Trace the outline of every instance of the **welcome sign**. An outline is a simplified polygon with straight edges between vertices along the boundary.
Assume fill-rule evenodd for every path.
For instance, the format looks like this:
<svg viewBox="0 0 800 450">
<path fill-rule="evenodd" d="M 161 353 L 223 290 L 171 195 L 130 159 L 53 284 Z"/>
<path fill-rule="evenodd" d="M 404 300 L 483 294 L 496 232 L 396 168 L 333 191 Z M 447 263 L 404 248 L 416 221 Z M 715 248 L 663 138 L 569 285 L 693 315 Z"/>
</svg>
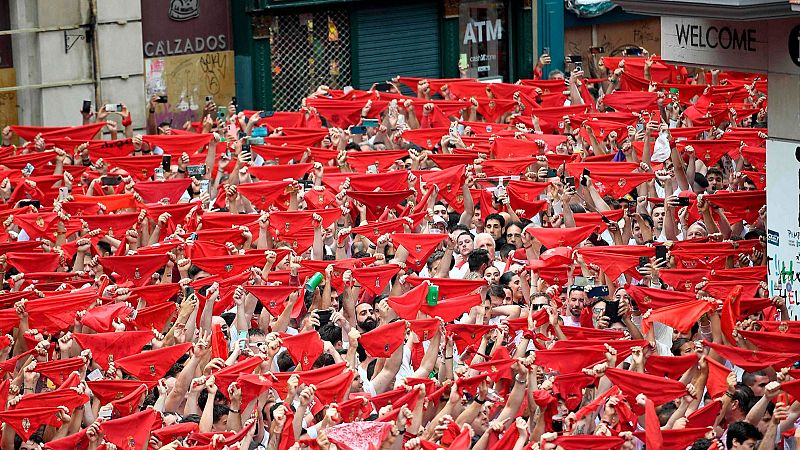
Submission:
<svg viewBox="0 0 800 450">
<path fill-rule="evenodd" d="M 758 71 L 765 71 L 768 61 L 768 30 L 764 21 L 720 21 L 700 19 L 689 17 L 663 17 L 661 21 L 661 33 L 662 59 L 669 61 L 679 61 L 683 63 Z"/>
</svg>

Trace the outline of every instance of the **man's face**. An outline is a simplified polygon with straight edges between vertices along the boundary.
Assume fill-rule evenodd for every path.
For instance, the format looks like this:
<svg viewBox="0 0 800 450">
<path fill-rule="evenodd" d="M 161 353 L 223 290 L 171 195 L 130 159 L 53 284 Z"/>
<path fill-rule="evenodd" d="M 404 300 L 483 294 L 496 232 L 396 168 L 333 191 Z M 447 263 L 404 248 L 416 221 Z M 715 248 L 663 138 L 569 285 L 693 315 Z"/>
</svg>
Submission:
<svg viewBox="0 0 800 450">
<path fill-rule="evenodd" d="M 519 227 L 515 225 L 510 225 L 506 231 L 506 242 L 515 245 L 516 249 L 522 248 L 523 244 L 522 239 L 522 231 Z"/>
<path fill-rule="evenodd" d="M 473 212 L 472 224 L 475 229 L 479 232 L 483 232 L 483 224 L 481 218 L 481 213 L 479 209 L 476 209 L 474 213 Z"/>
<path fill-rule="evenodd" d="M 490 239 L 486 238 L 487 239 L 479 239 L 474 243 L 478 249 L 486 249 L 489 254 L 490 260 L 493 260 L 495 255 L 495 245 L 494 240 Z"/>
<path fill-rule="evenodd" d="M 708 191 L 712 193 L 718 190 L 723 189 L 723 180 L 722 176 L 716 173 L 712 173 L 707 175 L 707 180 L 709 184 Z"/>
<path fill-rule="evenodd" d="M 377 327 L 377 320 L 375 316 L 373 307 L 370 304 L 362 303 L 356 307 L 356 318 L 359 331 L 363 332 L 367 332 L 372 330 Z"/>
<path fill-rule="evenodd" d="M 501 239 L 503 231 L 499 221 L 495 219 L 490 219 L 486 221 L 486 222 L 484 231 L 490 234 L 496 240 Z"/>
<path fill-rule="evenodd" d="M 434 215 L 440 216 L 441 217 L 446 220 L 448 219 L 447 210 L 445 206 L 441 205 L 435 205 L 433 209 Z"/>
<path fill-rule="evenodd" d="M 225 415 L 221 416 L 217 421 L 213 423 L 212 427 L 212 431 L 219 432 L 223 432 L 228 430 L 227 424 L 228 416 L 226 413 Z"/>
<path fill-rule="evenodd" d="M 757 189 L 756 185 L 752 182 L 748 180 L 746 180 L 743 184 L 743 190 L 748 191 L 753 191 L 757 190 Z"/>
<path fill-rule="evenodd" d="M 25 442 L 20 446 L 20 450 L 41 450 L 42 447 L 38 444 L 32 441 L 29 440 Z"/>
<path fill-rule="evenodd" d="M 581 311 L 585 305 L 587 300 L 587 296 L 585 292 L 581 290 L 574 289 L 570 293 L 567 300 L 567 307 L 569 314 L 575 317 L 580 317 Z"/>
<path fill-rule="evenodd" d="M 652 212 L 652 216 L 656 229 L 662 229 L 663 227 L 665 215 L 665 211 L 664 207 L 655 207 Z"/>
<path fill-rule="evenodd" d="M 251 350 L 255 355 L 266 354 L 267 347 L 266 346 L 266 337 L 262 335 L 254 335 L 249 337 L 249 345 Z"/>
<path fill-rule="evenodd" d="M 457 240 L 457 246 L 459 254 L 463 256 L 467 256 L 474 248 L 473 238 L 467 234 L 462 234 Z"/>
<path fill-rule="evenodd" d="M 749 386 L 757 397 L 760 397 L 764 395 L 765 387 L 769 382 L 769 378 L 766 376 L 757 376 L 754 378 L 754 382 L 752 386 Z"/>
</svg>

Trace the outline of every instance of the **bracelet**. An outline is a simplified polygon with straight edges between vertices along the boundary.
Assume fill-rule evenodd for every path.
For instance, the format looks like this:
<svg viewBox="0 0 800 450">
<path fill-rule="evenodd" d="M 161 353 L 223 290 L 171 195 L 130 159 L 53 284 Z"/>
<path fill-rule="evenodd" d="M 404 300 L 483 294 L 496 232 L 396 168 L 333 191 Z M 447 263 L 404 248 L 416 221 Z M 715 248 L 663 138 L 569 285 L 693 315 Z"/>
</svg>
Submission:
<svg viewBox="0 0 800 450">
<path fill-rule="evenodd" d="M 452 360 L 453 358 L 453 356 L 452 355 L 448 356 L 445 355 L 444 358 L 446 360 Z"/>
<path fill-rule="evenodd" d="M 229 413 L 240 414 L 240 410 L 229 409 Z"/>
<path fill-rule="evenodd" d="M 186 171 L 184 169 L 178 168 L 177 171 L 179 173 L 185 173 Z"/>
<path fill-rule="evenodd" d="M 481 400 L 477 397 L 475 397 L 474 400 L 474 402 L 480 405 L 482 405 L 486 403 L 486 399 L 482 400 Z"/>
<path fill-rule="evenodd" d="M 378 247 L 374 244 L 370 244 L 367 246 L 371 249 L 375 249 Z"/>
<path fill-rule="evenodd" d="M 733 394 L 729 393 L 731 392 L 725 391 L 724 394 L 725 395 L 732 399 L 733 398 Z"/>
</svg>

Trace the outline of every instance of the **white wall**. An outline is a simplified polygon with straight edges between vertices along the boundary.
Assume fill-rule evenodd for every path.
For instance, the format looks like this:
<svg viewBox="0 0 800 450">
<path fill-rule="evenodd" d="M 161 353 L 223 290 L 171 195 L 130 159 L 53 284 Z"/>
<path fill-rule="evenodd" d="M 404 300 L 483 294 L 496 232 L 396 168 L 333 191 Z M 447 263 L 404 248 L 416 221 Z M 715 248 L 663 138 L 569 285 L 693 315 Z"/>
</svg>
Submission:
<svg viewBox="0 0 800 450">
<path fill-rule="evenodd" d="M 48 84 L 52 86 L 18 90 L 20 124 L 29 125 L 47 125 L 80 124 L 81 118 L 79 111 L 83 100 L 92 100 L 95 108 L 106 103 L 125 103 L 132 112 L 135 128 L 144 127 L 145 111 L 140 2 L 131 0 L 12 0 L 10 7 L 12 29 L 31 28 L 82 27 L 66 31 L 70 35 L 86 35 L 86 31 L 91 28 L 91 2 L 95 1 L 97 9 L 95 43 L 82 39 L 69 38 L 75 44 L 65 53 L 64 31 L 56 30 L 14 34 L 12 40 L 18 86 Z M 95 74 L 94 61 L 96 51 L 98 72 Z"/>
</svg>

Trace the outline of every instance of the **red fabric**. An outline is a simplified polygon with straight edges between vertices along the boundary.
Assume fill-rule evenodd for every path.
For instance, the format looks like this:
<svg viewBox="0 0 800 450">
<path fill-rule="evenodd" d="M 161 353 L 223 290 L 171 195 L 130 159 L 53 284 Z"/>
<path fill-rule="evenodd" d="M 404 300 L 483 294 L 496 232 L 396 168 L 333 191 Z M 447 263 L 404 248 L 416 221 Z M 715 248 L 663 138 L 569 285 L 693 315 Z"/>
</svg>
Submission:
<svg viewBox="0 0 800 450">
<path fill-rule="evenodd" d="M 192 263 L 203 270 L 213 275 L 236 274 L 242 273 L 251 267 L 255 267 L 262 268 L 265 262 L 264 255 L 254 254 L 249 255 L 241 255 L 219 256 L 192 259 Z"/>
<path fill-rule="evenodd" d="M 426 298 L 428 290 L 428 284 L 422 284 L 400 296 L 388 297 L 387 301 L 389 305 L 397 314 L 401 318 L 408 320 L 416 319 L 419 310 Z"/>
<path fill-rule="evenodd" d="M 604 340 L 621 339 L 625 336 L 623 332 L 607 329 L 600 329 L 569 326 L 561 326 L 562 332 L 564 333 L 568 340 Z"/>
<path fill-rule="evenodd" d="M 26 307 L 29 317 L 29 326 L 47 334 L 55 334 L 60 331 L 64 331 L 74 324 L 76 311 L 88 309 L 89 305 L 95 302 L 97 298 L 96 290 L 89 288 L 70 292 L 47 295 L 43 298 L 28 301 Z"/>
<path fill-rule="evenodd" d="M 743 220 L 750 224 L 754 224 L 758 219 L 759 209 L 766 204 L 766 191 L 748 191 L 726 192 L 719 191 L 704 197 L 711 203 L 724 209 L 726 216 L 731 223 L 737 222 Z"/>
<path fill-rule="evenodd" d="M 264 362 L 259 356 L 252 356 L 241 360 L 233 364 L 213 373 L 215 378 L 215 382 L 221 393 L 228 399 L 228 387 L 242 375 L 246 375 L 250 374 Z"/>
<path fill-rule="evenodd" d="M 418 271 L 424 266 L 430 256 L 444 239 L 448 238 L 448 234 L 393 234 L 391 238 L 395 246 L 402 246 L 408 253 L 406 264 L 411 268 Z"/>
<path fill-rule="evenodd" d="M 590 176 L 591 180 L 601 196 L 608 195 L 615 199 L 622 197 L 638 186 L 655 178 L 654 173 L 637 173 L 615 172 L 591 172 Z"/>
<path fill-rule="evenodd" d="M 475 363 L 470 365 L 471 368 L 480 372 L 485 373 L 495 382 L 496 382 L 502 379 L 511 380 L 512 375 L 511 368 L 517 361 L 517 360 L 511 357 L 507 350 L 503 347 L 502 347 L 492 354 L 491 358 L 483 362 Z"/>
<path fill-rule="evenodd" d="M 172 346 L 131 355 L 115 360 L 116 367 L 121 369 L 130 375 L 144 381 L 154 381 L 162 378 L 177 360 L 182 356 L 192 347 L 192 342 Z"/>
<path fill-rule="evenodd" d="M 454 342 L 458 348 L 462 350 L 471 345 L 477 345 L 481 340 L 485 334 L 497 328 L 492 325 L 460 324 L 449 324 L 445 327 L 448 334 L 452 335 Z"/>
<path fill-rule="evenodd" d="M 271 205 L 275 204 L 277 200 L 285 194 L 285 190 L 289 186 L 290 182 L 282 181 L 262 181 L 254 183 L 242 184 L 237 186 L 238 192 L 250 201 L 254 208 L 263 211 L 268 211 Z"/>
<path fill-rule="evenodd" d="M 571 176 L 577 177 L 581 175 L 584 169 L 588 169 L 591 177 L 595 172 L 600 173 L 610 172 L 629 173 L 638 168 L 640 164 L 632 162 L 578 162 L 576 163 L 569 163 L 565 166 L 568 174 Z"/>
<path fill-rule="evenodd" d="M 657 376 L 613 368 L 608 368 L 605 373 L 611 382 L 619 387 L 628 398 L 630 403 L 635 404 L 635 398 L 637 394 L 642 393 L 646 395 L 655 405 L 660 405 L 686 394 L 686 386 L 681 382 Z"/>
<path fill-rule="evenodd" d="M 576 247 L 590 236 L 596 230 L 596 226 L 588 226 L 573 228 L 539 228 L 530 227 L 525 230 L 547 248 L 566 247 Z"/>
<path fill-rule="evenodd" d="M 668 356 L 650 355 L 645 362 L 645 369 L 646 373 L 653 375 L 666 377 L 672 379 L 678 379 L 688 370 L 698 362 L 698 358 L 696 354 L 690 354 L 679 356 Z"/>
<path fill-rule="evenodd" d="M 201 133 L 190 133 L 192 134 L 174 135 L 143 135 L 142 140 L 152 146 L 160 147 L 164 154 L 179 155 L 186 153 L 191 155 L 197 152 L 211 141 L 213 135 L 209 133 L 199 134 Z"/>
<path fill-rule="evenodd" d="M 114 409 L 116 411 L 123 417 L 129 415 L 138 410 L 147 392 L 148 388 L 146 385 L 140 384 L 140 386 L 136 388 L 128 394 L 118 399 L 111 402 Z"/>
<path fill-rule="evenodd" d="M 436 332 L 438 332 L 440 325 L 440 321 L 434 317 L 430 319 L 422 319 L 410 320 L 408 323 L 410 329 L 416 334 L 420 341 L 426 341 L 431 339 Z"/>
<path fill-rule="evenodd" d="M 558 349 L 542 350 L 536 352 L 536 364 L 553 369 L 562 374 L 567 374 L 579 372 L 584 368 L 592 366 L 605 360 L 605 348 L 601 345 L 594 345 L 583 347 Z"/>
<path fill-rule="evenodd" d="M 481 298 L 479 294 L 471 294 L 459 297 L 452 297 L 447 300 L 440 300 L 435 306 L 431 306 L 424 302 L 420 308 L 420 311 L 431 316 L 440 318 L 445 322 L 450 322 L 456 320 L 473 307 L 481 304 Z"/>
<path fill-rule="evenodd" d="M 315 394 L 321 405 L 327 406 L 345 400 L 356 372 L 351 370 L 347 370 L 335 376 L 315 385 L 317 389 Z"/>
<path fill-rule="evenodd" d="M 723 334 L 725 335 L 729 342 L 736 342 L 733 334 L 740 314 L 738 301 L 742 294 L 742 289 L 741 285 L 736 285 L 728 294 L 724 300 L 720 319 L 720 323 Z M 722 297 L 712 293 L 711 295 L 717 298 Z"/>
<path fill-rule="evenodd" d="M 127 303 L 110 303 L 108 304 L 93 308 L 88 311 L 81 320 L 81 324 L 88 327 L 97 332 L 109 332 L 114 330 L 112 324 L 115 319 L 126 320 L 134 310 Z"/>
<path fill-rule="evenodd" d="M 365 289 L 377 296 L 384 292 L 392 277 L 396 275 L 400 269 L 398 265 L 394 264 L 386 264 L 378 266 L 358 268 L 352 269 L 352 275 L 361 285 Z"/>
<path fill-rule="evenodd" d="M 122 169 L 138 182 L 144 181 L 153 176 L 155 167 L 161 167 L 162 159 L 162 155 L 147 155 L 143 156 L 130 156 L 109 158 L 105 160 L 111 168 L 115 168 Z"/>
<path fill-rule="evenodd" d="M 536 158 L 532 158 L 499 159 L 493 159 L 482 162 L 480 166 L 487 177 L 514 176 L 521 175 L 528 171 L 529 167 L 537 162 Z"/>
<path fill-rule="evenodd" d="M 6 254 L 6 262 L 17 270 L 22 273 L 29 273 L 45 271 L 54 272 L 59 266 L 60 257 L 57 253 L 25 252 L 11 252 Z"/>
<path fill-rule="evenodd" d="M 460 165 L 459 165 L 437 171 L 425 171 L 420 174 L 420 179 L 429 185 L 436 185 L 438 188 L 438 195 L 445 200 L 452 207 L 459 212 L 463 212 L 464 206 L 463 187 L 465 180 L 465 167 Z"/>
<path fill-rule="evenodd" d="M 36 407 L 30 408 L 9 410 L 0 412 L 0 421 L 8 425 L 25 441 L 29 440 L 31 436 L 36 432 L 41 425 L 50 425 L 57 428 L 62 424 L 57 418 L 58 406 L 53 407 Z"/>
<path fill-rule="evenodd" d="M 646 448 L 649 450 L 662 450 L 663 446 L 663 438 L 659 418 L 655 408 L 654 402 L 648 398 L 645 401 L 645 436 Z"/>
<path fill-rule="evenodd" d="M 788 333 L 794 335 L 800 335 L 800 321 L 773 321 L 768 320 L 764 321 L 758 321 L 758 323 L 764 332 L 774 333 L 778 332 L 783 333 Z"/>
<path fill-rule="evenodd" d="M 169 260 L 168 255 L 129 255 L 127 256 L 112 256 L 100 258 L 100 263 L 109 274 L 114 273 L 119 276 L 118 282 L 125 281 L 130 281 L 136 286 L 142 286 L 149 283 L 151 275 L 165 265 Z"/>
<path fill-rule="evenodd" d="M 301 289 L 299 286 L 291 286 L 278 285 L 274 286 L 248 286 L 244 288 L 256 297 L 273 316 L 278 317 L 283 311 L 287 304 L 289 295 Z M 301 299 L 296 302 L 291 316 L 296 318 L 295 311 L 299 315 L 302 305 Z"/>
<path fill-rule="evenodd" d="M 619 448 L 625 441 L 622 437 L 616 436 L 579 435 L 563 435 L 556 438 L 554 442 L 565 450 L 609 450 Z"/>
<path fill-rule="evenodd" d="M 482 279 L 471 280 L 443 278 L 425 278 L 408 276 L 405 281 L 413 286 L 417 286 L 427 281 L 439 287 L 439 300 L 441 301 L 456 297 L 462 297 L 474 293 L 479 289 L 487 285 L 486 281 Z"/>
<path fill-rule="evenodd" d="M 709 369 L 708 378 L 706 385 L 708 392 L 712 399 L 718 399 L 725 393 L 728 387 L 727 378 L 732 371 L 724 365 L 713 358 L 707 357 L 706 360 Z"/>
<path fill-rule="evenodd" d="M 125 213 L 121 214 L 84 215 L 82 215 L 78 218 L 88 223 L 90 230 L 101 229 L 101 235 L 109 235 L 118 239 L 122 239 L 127 231 L 137 225 L 138 221 L 138 213 Z"/>
<path fill-rule="evenodd" d="M 101 422 L 100 429 L 106 440 L 116 445 L 119 450 L 139 450 L 148 443 L 151 430 L 158 417 L 156 410 L 149 408 L 143 411 L 117 419 Z"/>
<path fill-rule="evenodd" d="M 166 322 L 171 320 L 177 309 L 177 304 L 172 302 L 167 302 L 146 307 L 138 311 L 134 323 L 136 329 L 143 330 L 155 330 L 163 333 Z"/>
<path fill-rule="evenodd" d="M 751 343 L 761 350 L 773 352 L 784 352 L 789 353 L 796 352 L 800 347 L 800 336 L 796 335 L 786 334 L 779 332 L 752 331 L 750 330 L 738 330 L 738 332 L 743 338 Z"/>
<path fill-rule="evenodd" d="M 347 156 L 347 160 L 350 166 L 358 173 L 366 173 L 371 165 L 375 165 L 380 173 L 387 171 L 394 165 L 396 161 L 401 160 L 409 155 L 407 150 L 376 150 L 367 152 L 353 151 L 348 152 Z"/>
<path fill-rule="evenodd" d="M 679 291 L 688 292 L 694 292 L 694 286 L 710 275 L 710 271 L 703 269 L 661 269 L 659 272 L 659 276 L 665 283 Z"/>
<path fill-rule="evenodd" d="M 670 449 L 683 449 L 692 445 L 692 443 L 701 438 L 709 431 L 708 428 L 684 428 L 682 429 L 669 429 L 661 430 L 661 438 L 662 446 L 659 448 Z M 649 431 L 637 431 L 633 435 L 644 442 L 651 440 Z M 648 449 L 651 447 L 648 443 Z"/>
<path fill-rule="evenodd" d="M 753 372 L 771 366 L 779 368 L 786 367 L 798 359 L 800 353 L 796 353 L 798 349 L 791 353 L 783 353 L 759 351 L 736 348 L 704 341 L 704 344 L 717 352 L 722 357 L 749 372 Z"/>
<path fill-rule="evenodd" d="M 651 327 L 653 322 L 659 322 L 683 333 L 688 333 L 700 317 L 704 314 L 714 310 L 715 306 L 711 303 L 704 300 L 698 300 L 696 301 L 689 301 L 663 307 L 653 310 L 650 315 L 642 320 L 642 331 L 645 335 Z"/>
<path fill-rule="evenodd" d="M 145 383 L 137 380 L 121 380 L 110 379 L 91 381 L 87 383 L 93 394 L 100 400 L 101 406 L 128 396 L 144 385 L 147 389 L 154 388 L 157 382 L 149 382 Z"/>
<path fill-rule="evenodd" d="M 134 189 L 142 198 L 147 203 L 153 203 L 158 202 L 162 199 L 167 198 L 170 204 L 178 203 L 182 196 L 187 190 L 191 184 L 191 178 L 178 178 L 174 179 L 161 181 L 141 181 L 134 184 Z"/>
<path fill-rule="evenodd" d="M 706 166 L 710 167 L 714 165 L 726 154 L 739 148 L 740 142 L 733 140 L 684 140 L 677 143 L 677 148 L 684 153 L 686 146 L 692 146 L 698 159 L 702 161 Z"/>
<path fill-rule="evenodd" d="M 594 247 L 582 248 L 578 250 L 582 255 L 586 264 L 595 264 L 601 267 L 605 274 L 613 279 L 617 279 L 623 273 L 638 266 L 639 257 L 652 257 L 656 254 L 654 247 L 642 246 L 602 246 L 600 247 Z"/>
<path fill-rule="evenodd" d="M 180 289 L 180 285 L 177 283 L 163 283 L 161 284 L 144 286 L 140 287 L 132 288 L 131 291 L 133 298 L 137 297 L 145 301 L 148 306 L 151 306 L 164 303 L 176 295 Z"/>
<path fill-rule="evenodd" d="M 553 389 L 565 403 L 566 407 L 570 410 L 575 410 L 581 403 L 583 399 L 583 389 L 596 382 L 594 377 L 581 373 L 557 375 L 553 380 Z"/>
<path fill-rule="evenodd" d="M 314 330 L 286 337 L 282 339 L 283 345 L 287 350 L 292 359 L 296 364 L 304 369 L 310 368 L 322 353 L 324 348 L 323 344 L 317 332 Z"/>
<path fill-rule="evenodd" d="M 651 111 L 658 108 L 658 92 L 642 92 L 620 91 L 619 90 L 603 96 L 603 103 L 607 106 L 611 107 L 618 111 L 632 112 Z"/>
<path fill-rule="evenodd" d="M 265 181 L 280 181 L 288 179 L 296 180 L 300 179 L 312 169 L 314 163 L 297 163 L 285 165 L 269 165 L 248 167 L 248 172 L 260 180 Z"/>
<path fill-rule="evenodd" d="M 368 213 L 372 213 L 376 218 L 383 212 L 384 208 L 394 208 L 398 206 L 400 202 L 408 198 L 414 192 L 409 190 L 399 190 L 397 191 L 348 191 L 347 195 L 354 200 L 364 204 L 368 209 Z M 372 220 L 372 217 L 367 218 Z"/>
<path fill-rule="evenodd" d="M 712 401 L 707 403 L 702 407 L 687 416 L 688 423 L 685 425 L 689 428 L 704 428 L 712 426 L 714 423 L 721 410 L 722 405 L 720 401 Z"/>
</svg>

